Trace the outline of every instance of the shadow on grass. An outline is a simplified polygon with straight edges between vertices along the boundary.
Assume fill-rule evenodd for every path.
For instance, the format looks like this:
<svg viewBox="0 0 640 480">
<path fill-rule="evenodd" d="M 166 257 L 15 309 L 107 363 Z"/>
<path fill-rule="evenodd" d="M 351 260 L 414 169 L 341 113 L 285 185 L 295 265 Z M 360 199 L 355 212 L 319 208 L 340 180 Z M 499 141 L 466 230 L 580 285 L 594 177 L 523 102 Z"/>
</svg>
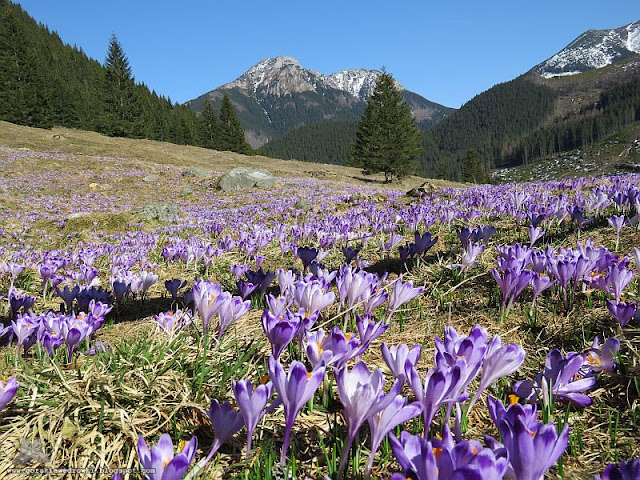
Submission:
<svg viewBox="0 0 640 480">
<path fill-rule="evenodd" d="M 185 307 L 181 297 L 174 303 L 170 297 L 156 297 L 147 299 L 143 302 L 130 300 L 126 303 L 118 308 L 114 307 L 109 316 L 114 324 L 138 320 L 172 310 L 179 308 L 184 309 Z"/>
</svg>

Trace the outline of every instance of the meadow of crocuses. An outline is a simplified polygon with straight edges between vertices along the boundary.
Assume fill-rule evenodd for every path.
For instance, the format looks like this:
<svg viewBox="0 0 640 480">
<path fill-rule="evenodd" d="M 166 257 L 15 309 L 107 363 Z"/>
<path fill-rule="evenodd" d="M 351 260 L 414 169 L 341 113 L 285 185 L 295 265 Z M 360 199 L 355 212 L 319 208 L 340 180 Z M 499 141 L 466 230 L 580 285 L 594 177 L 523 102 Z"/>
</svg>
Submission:
<svg viewBox="0 0 640 480">
<path fill-rule="evenodd" d="M 640 345 L 638 308 L 640 248 L 640 175 L 586 178 L 538 183 L 443 188 L 414 199 L 389 185 L 285 176 L 273 189 L 224 194 L 215 189 L 216 174 L 209 178 L 186 176 L 180 166 L 113 158 L 30 151 L 1 147 L 2 182 L 0 194 L 0 478 L 56 477 L 181 479 L 208 478 L 271 479 L 282 478 L 447 479 L 640 478 Z M 179 212 L 171 222 L 142 219 L 138 211 L 151 201 L 176 205 Z M 144 179 L 149 171 L 160 176 L 153 184 Z"/>
</svg>

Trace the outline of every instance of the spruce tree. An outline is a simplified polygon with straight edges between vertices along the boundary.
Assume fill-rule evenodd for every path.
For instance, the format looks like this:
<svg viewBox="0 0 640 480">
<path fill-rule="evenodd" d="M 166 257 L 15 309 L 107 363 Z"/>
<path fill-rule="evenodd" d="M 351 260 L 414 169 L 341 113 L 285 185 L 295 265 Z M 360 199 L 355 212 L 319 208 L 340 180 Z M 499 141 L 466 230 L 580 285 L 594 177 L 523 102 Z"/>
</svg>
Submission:
<svg viewBox="0 0 640 480">
<path fill-rule="evenodd" d="M 107 56 L 105 62 L 105 101 L 104 132 L 113 136 L 133 137 L 140 136 L 142 129 L 141 106 L 135 90 L 135 85 L 130 65 L 122 47 L 114 33 L 110 39 Z"/>
<path fill-rule="evenodd" d="M 252 149 L 246 141 L 242 127 L 238 119 L 234 108 L 229 98 L 225 93 L 220 112 L 220 142 L 219 146 L 220 150 L 225 150 L 239 153 L 248 154 L 252 153 Z"/>
<path fill-rule="evenodd" d="M 355 147 L 353 157 L 356 165 L 360 166 L 368 173 L 384 172 L 385 176 L 385 182 L 390 182 L 394 177 L 402 177 L 413 173 L 417 165 L 417 158 L 421 151 L 421 135 L 401 92 L 397 89 L 392 76 L 384 71 L 378 77 L 374 91 L 368 102 L 365 112 L 358 126 Z"/>
<path fill-rule="evenodd" d="M 205 97 L 202 111 L 198 120 L 199 139 L 200 145 L 206 148 L 220 150 L 220 125 L 212 103 L 209 97 Z"/>
<path fill-rule="evenodd" d="M 484 170 L 480 162 L 478 154 L 475 148 L 469 148 L 466 153 L 463 161 L 462 172 L 463 181 L 474 183 L 481 183 L 485 181 L 485 177 Z"/>
</svg>

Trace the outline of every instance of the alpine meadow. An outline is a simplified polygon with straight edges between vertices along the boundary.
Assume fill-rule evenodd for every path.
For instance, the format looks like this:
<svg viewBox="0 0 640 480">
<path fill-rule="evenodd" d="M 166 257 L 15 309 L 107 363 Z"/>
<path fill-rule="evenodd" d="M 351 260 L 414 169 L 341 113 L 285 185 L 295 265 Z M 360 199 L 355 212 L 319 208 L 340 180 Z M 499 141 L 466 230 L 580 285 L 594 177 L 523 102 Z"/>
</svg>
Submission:
<svg viewBox="0 0 640 480">
<path fill-rule="evenodd" d="M 0 475 L 1 479 L 296 480 L 640 480 L 640 25 L 635 4 L 606 5 L 589 0 L 531 6 L 496 3 L 377 5 L 356 0 L 339 5 L 257 1 L 164 3 L 0 0 Z"/>
</svg>

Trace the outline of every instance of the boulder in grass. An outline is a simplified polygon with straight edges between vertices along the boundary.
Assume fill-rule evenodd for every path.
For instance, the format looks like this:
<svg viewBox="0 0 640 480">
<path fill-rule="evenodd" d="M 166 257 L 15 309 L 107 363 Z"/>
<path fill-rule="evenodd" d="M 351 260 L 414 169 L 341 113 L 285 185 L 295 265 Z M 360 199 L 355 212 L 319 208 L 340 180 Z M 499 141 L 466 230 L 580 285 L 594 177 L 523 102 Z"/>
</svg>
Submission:
<svg viewBox="0 0 640 480">
<path fill-rule="evenodd" d="M 238 191 L 250 189 L 255 187 L 260 188 L 267 188 L 275 185 L 276 179 L 268 170 L 245 167 L 238 167 L 231 170 L 221 177 L 217 186 L 224 192 Z"/>
<path fill-rule="evenodd" d="M 160 176 L 156 174 L 148 174 L 150 175 L 146 175 L 143 179 L 144 182 L 155 182 L 159 180 L 160 178 Z"/>
<path fill-rule="evenodd" d="M 139 215 L 142 219 L 151 221 L 154 220 L 163 223 L 169 223 L 174 221 L 180 213 L 180 210 L 178 206 L 174 204 L 157 202 L 158 203 L 151 203 L 146 205 L 139 211 Z"/>
<path fill-rule="evenodd" d="M 183 171 L 181 175 L 185 177 L 211 178 L 213 175 L 212 173 L 197 167 L 189 167 Z"/>
</svg>

